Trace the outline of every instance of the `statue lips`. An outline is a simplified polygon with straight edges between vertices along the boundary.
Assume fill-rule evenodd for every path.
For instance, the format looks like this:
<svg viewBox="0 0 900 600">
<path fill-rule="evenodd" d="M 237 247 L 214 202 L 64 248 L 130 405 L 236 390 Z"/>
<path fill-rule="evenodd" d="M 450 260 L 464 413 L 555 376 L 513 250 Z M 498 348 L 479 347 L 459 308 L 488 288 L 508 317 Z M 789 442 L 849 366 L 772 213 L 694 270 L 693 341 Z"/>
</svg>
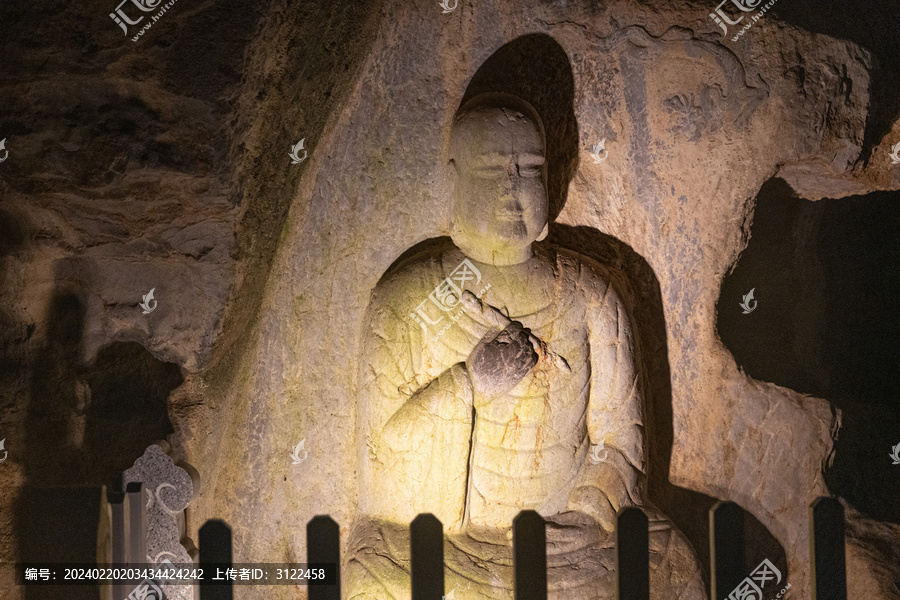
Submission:
<svg viewBox="0 0 900 600">
<path fill-rule="evenodd" d="M 515 240 L 520 240 L 527 235 L 527 225 L 526 225 L 523 212 L 503 211 L 496 213 L 496 224 L 497 222 L 496 234 L 498 238 L 508 242 Z"/>
</svg>

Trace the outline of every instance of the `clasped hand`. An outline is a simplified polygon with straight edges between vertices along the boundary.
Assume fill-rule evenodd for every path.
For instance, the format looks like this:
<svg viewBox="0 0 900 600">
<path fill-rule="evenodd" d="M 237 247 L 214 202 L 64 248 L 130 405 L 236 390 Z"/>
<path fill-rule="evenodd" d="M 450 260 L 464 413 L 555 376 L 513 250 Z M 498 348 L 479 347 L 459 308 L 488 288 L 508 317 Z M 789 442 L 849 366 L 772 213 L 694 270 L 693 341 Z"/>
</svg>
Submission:
<svg viewBox="0 0 900 600">
<path fill-rule="evenodd" d="M 476 397 L 497 397 L 506 393 L 516 386 L 532 369 L 538 362 L 542 343 L 526 328 L 520 322 L 511 320 L 491 306 L 480 302 L 472 295 L 467 294 L 462 300 L 463 306 L 475 320 L 482 322 L 487 321 L 491 328 L 485 336 L 481 338 L 466 360 L 466 366 Z"/>
</svg>

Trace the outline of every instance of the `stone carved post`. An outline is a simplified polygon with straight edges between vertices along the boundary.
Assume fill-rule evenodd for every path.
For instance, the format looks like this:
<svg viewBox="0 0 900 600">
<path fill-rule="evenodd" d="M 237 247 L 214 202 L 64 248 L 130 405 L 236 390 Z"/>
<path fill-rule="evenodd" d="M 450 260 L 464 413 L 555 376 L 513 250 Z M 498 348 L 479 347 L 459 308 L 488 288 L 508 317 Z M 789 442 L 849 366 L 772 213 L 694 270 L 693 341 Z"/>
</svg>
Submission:
<svg viewBox="0 0 900 600">
<path fill-rule="evenodd" d="M 184 510 L 199 491 L 199 476 L 194 468 L 184 463 L 175 464 L 168 453 L 170 449 L 166 442 L 157 442 L 149 447 L 124 474 L 124 485 L 141 481 L 146 499 L 146 562 L 160 564 L 167 559 L 178 566 L 193 563 L 196 552 L 193 542 L 184 536 L 185 532 Z M 194 600 L 193 586 L 165 584 L 162 588 L 168 600 Z"/>
<path fill-rule="evenodd" d="M 97 561 L 98 565 L 107 564 L 117 564 L 122 565 L 128 562 L 127 551 L 128 542 L 127 509 L 124 492 L 109 491 L 103 485 L 100 515 L 98 526 L 98 544 Z M 119 579 L 108 584 L 101 585 L 100 594 L 100 600 L 112 600 L 116 598 L 123 598 L 128 592 L 128 583 Z"/>
</svg>

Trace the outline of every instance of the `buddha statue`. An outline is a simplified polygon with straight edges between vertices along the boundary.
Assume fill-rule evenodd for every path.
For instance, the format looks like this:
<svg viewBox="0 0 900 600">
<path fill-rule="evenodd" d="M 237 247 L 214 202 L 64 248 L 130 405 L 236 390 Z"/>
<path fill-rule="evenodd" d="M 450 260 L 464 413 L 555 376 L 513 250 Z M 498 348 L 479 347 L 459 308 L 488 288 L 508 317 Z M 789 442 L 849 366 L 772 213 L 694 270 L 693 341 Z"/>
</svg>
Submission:
<svg viewBox="0 0 900 600">
<path fill-rule="evenodd" d="M 614 598 L 614 529 L 617 510 L 626 506 L 642 506 L 651 520 L 651 590 L 660 598 L 706 598 L 695 555 L 683 535 L 646 500 L 645 452 L 642 398 L 630 318 L 599 264 L 584 256 L 544 241 L 549 230 L 545 134 L 539 116 L 530 104 L 511 95 L 492 93 L 473 97 L 459 109 L 452 126 L 449 151 L 452 199 L 450 244 L 430 248 L 391 267 L 374 289 L 364 322 L 359 380 L 358 423 L 360 474 L 360 513 L 352 528 L 344 580 L 348 598 L 409 599 L 409 523 L 420 513 L 432 513 L 444 526 L 445 589 L 457 599 L 512 598 L 512 521 L 521 510 L 534 509 L 547 520 L 549 597 L 572 599 Z"/>
</svg>

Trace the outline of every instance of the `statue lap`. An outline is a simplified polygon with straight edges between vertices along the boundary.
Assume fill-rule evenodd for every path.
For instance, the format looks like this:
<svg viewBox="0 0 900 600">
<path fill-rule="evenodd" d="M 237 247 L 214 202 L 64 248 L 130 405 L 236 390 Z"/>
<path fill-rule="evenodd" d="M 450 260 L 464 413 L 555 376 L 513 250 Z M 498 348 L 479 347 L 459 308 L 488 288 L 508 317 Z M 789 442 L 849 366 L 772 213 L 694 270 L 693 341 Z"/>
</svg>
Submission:
<svg viewBox="0 0 900 600">
<path fill-rule="evenodd" d="M 614 538 L 604 533 L 588 515 L 570 512 L 547 517 L 548 599 L 553 600 L 615 600 L 615 555 Z M 344 576 L 347 599 L 406 600 L 410 598 L 409 526 L 361 517 L 354 523 L 349 540 L 350 547 L 356 549 L 345 565 Z M 464 533 L 444 535 L 445 589 L 448 595 L 452 590 L 454 600 L 513 599 L 512 545 L 481 542 Z M 644 508 L 650 518 L 650 597 L 677 600 L 703 600 L 707 598 L 701 573 L 690 544 L 668 519 L 655 510 Z"/>
</svg>

